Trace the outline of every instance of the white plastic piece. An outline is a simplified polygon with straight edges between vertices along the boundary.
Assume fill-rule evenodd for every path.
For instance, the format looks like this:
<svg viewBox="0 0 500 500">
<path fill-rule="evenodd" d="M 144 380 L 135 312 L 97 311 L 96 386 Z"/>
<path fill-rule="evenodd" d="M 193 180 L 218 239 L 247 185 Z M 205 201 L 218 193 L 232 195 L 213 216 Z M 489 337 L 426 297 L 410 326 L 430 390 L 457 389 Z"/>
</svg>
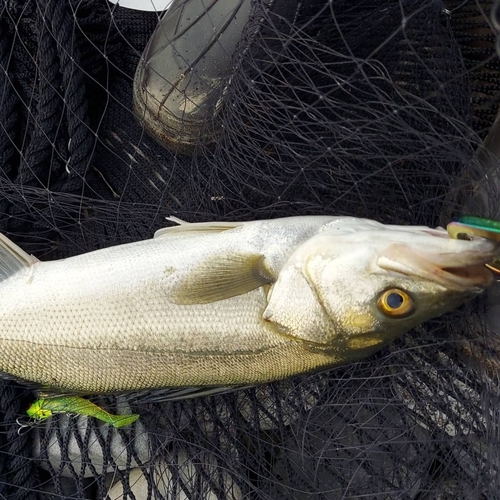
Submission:
<svg viewBox="0 0 500 500">
<path fill-rule="evenodd" d="M 109 0 L 111 3 L 119 5 L 121 7 L 127 8 L 140 11 L 154 11 L 161 12 L 167 10 L 173 0 Z"/>
</svg>

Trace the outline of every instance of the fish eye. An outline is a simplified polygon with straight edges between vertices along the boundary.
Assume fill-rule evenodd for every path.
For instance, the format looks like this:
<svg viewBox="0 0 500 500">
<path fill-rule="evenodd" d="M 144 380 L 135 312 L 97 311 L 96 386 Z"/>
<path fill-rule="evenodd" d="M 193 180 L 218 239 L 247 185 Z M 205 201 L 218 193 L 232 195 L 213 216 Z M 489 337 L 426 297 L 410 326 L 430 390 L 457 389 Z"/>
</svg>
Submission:
<svg viewBox="0 0 500 500">
<path fill-rule="evenodd" d="M 377 306 L 380 311 L 387 316 L 396 317 L 406 316 L 412 312 L 414 308 L 414 301 L 406 292 L 400 289 L 389 289 L 382 293 L 377 302 Z"/>
</svg>

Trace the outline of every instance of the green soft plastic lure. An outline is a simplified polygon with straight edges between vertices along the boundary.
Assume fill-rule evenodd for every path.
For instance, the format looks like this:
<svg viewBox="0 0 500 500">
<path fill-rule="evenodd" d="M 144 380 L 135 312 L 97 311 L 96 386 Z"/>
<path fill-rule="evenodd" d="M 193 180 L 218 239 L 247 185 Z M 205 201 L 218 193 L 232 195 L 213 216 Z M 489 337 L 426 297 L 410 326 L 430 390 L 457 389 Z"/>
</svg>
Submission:
<svg viewBox="0 0 500 500">
<path fill-rule="evenodd" d="M 134 422 L 141 416 L 137 414 L 125 415 L 113 415 L 104 410 L 97 405 L 86 399 L 76 396 L 62 396 L 58 397 L 38 398 L 27 410 L 27 414 L 32 418 L 39 420 L 44 420 L 57 413 L 69 413 L 79 415 L 87 415 L 101 420 L 112 425 L 117 428 L 121 428 Z"/>
<path fill-rule="evenodd" d="M 450 237 L 456 239 L 466 239 L 472 236 L 480 237 L 496 241 L 500 241 L 500 221 L 472 216 L 461 216 L 454 221 L 447 225 L 447 231 Z M 500 260 L 498 260 L 486 265 L 489 269 L 498 274 L 500 274 Z"/>
</svg>

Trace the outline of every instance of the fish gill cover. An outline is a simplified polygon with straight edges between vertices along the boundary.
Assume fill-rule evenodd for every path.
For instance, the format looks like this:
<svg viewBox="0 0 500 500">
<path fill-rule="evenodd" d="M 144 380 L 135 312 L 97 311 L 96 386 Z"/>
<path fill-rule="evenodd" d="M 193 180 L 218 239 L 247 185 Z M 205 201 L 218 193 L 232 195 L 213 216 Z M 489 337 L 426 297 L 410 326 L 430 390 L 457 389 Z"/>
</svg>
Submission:
<svg viewBox="0 0 500 500">
<path fill-rule="evenodd" d="M 59 258 L 151 236 L 170 214 L 189 221 L 254 219 L 303 214 L 344 214 L 377 219 L 387 223 L 437 225 L 466 210 L 475 215 L 497 218 L 498 183 L 481 183 L 485 168 L 474 156 L 495 118 L 500 87 L 493 2 L 417 0 L 313 0 L 302 2 L 252 0 L 249 18 L 220 87 L 220 102 L 201 128 L 201 138 L 187 151 L 174 143 L 164 147 L 150 137 L 133 112 L 133 78 L 142 54 L 161 14 L 136 11 L 100 0 L 3 0 L 0 13 L 0 230 L 40 259 Z M 158 403 L 130 398 L 94 399 L 111 412 L 141 413 L 141 419 L 130 428 L 116 430 L 91 418 L 56 415 L 45 423 L 21 428 L 17 422 L 35 398 L 30 389 L 7 379 L 0 382 L 0 498 L 88 498 L 249 499 L 403 498 L 407 499 L 500 498 L 498 334 L 486 328 L 484 299 L 417 329 L 372 358 L 324 373 L 237 392 L 184 401 Z M 209 12 L 216 0 L 202 2 Z"/>
</svg>

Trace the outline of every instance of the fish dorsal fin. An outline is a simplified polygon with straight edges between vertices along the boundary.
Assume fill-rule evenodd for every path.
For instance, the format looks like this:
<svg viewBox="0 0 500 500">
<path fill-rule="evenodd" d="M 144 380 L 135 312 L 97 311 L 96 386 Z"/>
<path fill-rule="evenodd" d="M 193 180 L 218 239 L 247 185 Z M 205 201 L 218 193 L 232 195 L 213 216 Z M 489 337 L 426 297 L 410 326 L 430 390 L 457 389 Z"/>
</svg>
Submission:
<svg viewBox="0 0 500 500">
<path fill-rule="evenodd" d="M 229 252 L 222 255 L 215 256 L 205 260 L 199 265 L 189 270 L 174 286 L 169 298 L 174 303 L 182 305 L 193 304 L 206 304 L 244 294 L 272 282 L 272 278 L 264 263 L 264 256 L 259 254 Z"/>
<path fill-rule="evenodd" d="M 10 277 L 22 269 L 27 268 L 38 262 L 37 258 L 28 254 L 3 234 L 0 234 L 0 282 Z"/>
<path fill-rule="evenodd" d="M 177 217 L 172 216 L 166 218 L 166 219 L 179 225 L 160 229 L 154 233 L 154 238 L 164 237 L 173 234 L 186 233 L 201 233 L 220 232 L 236 228 L 244 224 L 244 222 L 212 222 L 190 223 L 177 218 Z"/>
</svg>

